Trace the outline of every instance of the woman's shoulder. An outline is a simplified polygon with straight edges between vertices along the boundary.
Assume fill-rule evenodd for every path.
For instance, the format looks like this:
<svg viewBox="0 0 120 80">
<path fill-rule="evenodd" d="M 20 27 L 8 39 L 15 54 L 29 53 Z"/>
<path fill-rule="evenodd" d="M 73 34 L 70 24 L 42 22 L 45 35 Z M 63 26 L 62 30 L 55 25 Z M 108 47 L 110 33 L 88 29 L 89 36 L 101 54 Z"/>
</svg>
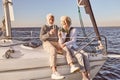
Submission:
<svg viewBox="0 0 120 80">
<path fill-rule="evenodd" d="M 77 34 L 78 30 L 76 27 L 71 27 L 70 32 L 72 34 Z"/>
<path fill-rule="evenodd" d="M 78 29 L 76 27 L 72 27 L 71 26 L 70 31 L 76 31 Z"/>
</svg>

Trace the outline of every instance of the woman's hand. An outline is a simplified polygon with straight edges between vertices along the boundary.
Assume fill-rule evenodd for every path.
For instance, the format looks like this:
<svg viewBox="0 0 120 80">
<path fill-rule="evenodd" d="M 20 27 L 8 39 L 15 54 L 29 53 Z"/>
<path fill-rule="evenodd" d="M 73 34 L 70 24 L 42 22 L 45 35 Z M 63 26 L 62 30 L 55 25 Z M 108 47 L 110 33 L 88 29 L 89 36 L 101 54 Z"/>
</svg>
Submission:
<svg viewBox="0 0 120 80">
<path fill-rule="evenodd" d="M 58 31 L 58 37 L 61 38 L 62 38 L 62 36 L 61 31 Z"/>
</svg>

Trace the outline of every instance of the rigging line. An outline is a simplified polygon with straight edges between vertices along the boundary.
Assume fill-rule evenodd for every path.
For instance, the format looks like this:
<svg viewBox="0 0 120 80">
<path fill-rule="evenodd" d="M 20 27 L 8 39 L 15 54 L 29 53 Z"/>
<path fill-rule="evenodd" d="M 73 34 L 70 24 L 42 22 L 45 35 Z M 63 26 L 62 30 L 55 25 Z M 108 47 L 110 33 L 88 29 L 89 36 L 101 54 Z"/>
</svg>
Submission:
<svg viewBox="0 0 120 80">
<path fill-rule="evenodd" d="M 84 37 L 86 37 L 87 36 L 85 30 L 82 18 L 80 8 L 78 5 L 78 11 L 80 24 L 83 32 Z"/>
<path fill-rule="evenodd" d="M 87 37 L 87 36 L 83 22 L 81 14 L 80 7 L 78 5 L 78 11 L 80 24 L 83 32 L 83 36 L 86 37 Z M 94 46 L 90 46 L 90 48 L 94 51 L 96 51 Z M 89 38 L 85 39 L 89 42 L 90 42 Z"/>
</svg>

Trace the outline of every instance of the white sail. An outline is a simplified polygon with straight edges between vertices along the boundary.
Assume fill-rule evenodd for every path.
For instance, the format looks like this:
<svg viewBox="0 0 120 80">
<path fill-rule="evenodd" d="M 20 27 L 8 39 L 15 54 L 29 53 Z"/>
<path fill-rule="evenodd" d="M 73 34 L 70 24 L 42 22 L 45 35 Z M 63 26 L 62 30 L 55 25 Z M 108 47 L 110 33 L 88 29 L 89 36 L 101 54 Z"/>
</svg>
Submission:
<svg viewBox="0 0 120 80">
<path fill-rule="evenodd" d="M 85 1 L 87 0 L 78 0 L 78 6 L 85 6 Z"/>
<path fill-rule="evenodd" d="M 78 0 L 78 6 L 80 7 L 84 7 L 87 14 L 91 13 L 90 12 L 90 9 L 89 0 Z"/>
<path fill-rule="evenodd" d="M 9 6 L 10 14 L 10 20 L 13 21 L 14 21 L 14 16 L 13 7 L 12 0 L 7 0 L 11 3 L 7 6 Z"/>
<path fill-rule="evenodd" d="M 14 21 L 14 17 L 12 4 L 12 0 L 3 0 L 4 13 L 5 19 L 5 24 L 6 32 L 5 30 L 6 34 L 6 38 L 7 37 L 11 38 L 11 21 Z"/>
</svg>

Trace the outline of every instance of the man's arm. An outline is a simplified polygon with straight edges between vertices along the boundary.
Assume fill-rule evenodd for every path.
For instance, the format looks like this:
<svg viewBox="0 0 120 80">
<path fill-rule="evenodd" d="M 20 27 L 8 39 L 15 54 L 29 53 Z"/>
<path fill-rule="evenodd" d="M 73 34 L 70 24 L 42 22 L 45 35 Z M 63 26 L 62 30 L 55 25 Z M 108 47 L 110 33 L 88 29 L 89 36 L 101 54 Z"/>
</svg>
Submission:
<svg viewBox="0 0 120 80">
<path fill-rule="evenodd" d="M 49 32 L 46 25 L 45 24 L 42 28 L 41 26 L 40 34 L 40 38 L 42 41 L 46 41 L 50 36 Z"/>
</svg>

